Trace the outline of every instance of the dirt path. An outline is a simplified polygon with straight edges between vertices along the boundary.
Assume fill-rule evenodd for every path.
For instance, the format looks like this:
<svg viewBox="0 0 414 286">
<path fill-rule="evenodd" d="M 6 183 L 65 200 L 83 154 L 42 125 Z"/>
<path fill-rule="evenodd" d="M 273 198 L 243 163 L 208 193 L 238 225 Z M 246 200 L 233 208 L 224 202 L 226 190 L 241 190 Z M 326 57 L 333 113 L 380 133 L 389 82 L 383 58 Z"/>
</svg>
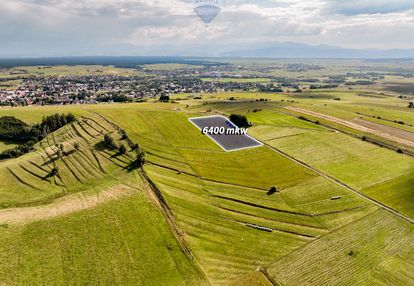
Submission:
<svg viewBox="0 0 414 286">
<path fill-rule="evenodd" d="M 414 141 L 409 140 L 381 131 L 382 130 L 373 129 L 373 124 L 369 127 L 363 126 L 357 121 L 350 121 L 334 117 L 316 112 L 300 108 L 294 107 L 284 107 L 286 109 L 303 114 L 313 116 L 318 118 L 327 120 L 341 125 L 357 130 L 375 135 L 379 137 L 393 141 L 397 143 L 412 147 L 414 147 Z"/>
<path fill-rule="evenodd" d="M 94 194 L 86 195 L 82 193 L 78 193 L 66 196 L 55 201 L 50 204 L 42 206 L 20 208 L 16 208 L 0 210 L 0 224 L 27 224 L 36 221 L 49 219 L 73 213 L 86 209 L 92 208 L 109 201 L 125 196 L 133 194 L 135 190 L 127 185 L 119 184 L 101 192 Z"/>
</svg>

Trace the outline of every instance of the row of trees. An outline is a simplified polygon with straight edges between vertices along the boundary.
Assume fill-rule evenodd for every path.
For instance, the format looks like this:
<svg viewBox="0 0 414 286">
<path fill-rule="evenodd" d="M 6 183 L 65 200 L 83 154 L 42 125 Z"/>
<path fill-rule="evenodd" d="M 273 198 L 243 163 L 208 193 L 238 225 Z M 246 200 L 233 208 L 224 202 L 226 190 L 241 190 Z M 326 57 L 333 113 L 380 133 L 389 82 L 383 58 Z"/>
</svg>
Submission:
<svg viewBox="0 0 414 286">
<path fill-rule="evenodd" d="M 250 125 L 248 121 L 246 116 L 243 115 L 233 114 L 230 117 L 230 121 L 234 123 L 234 124 L 240 128 L 245 128 L 250 127 Z"/>
<path fill-rule="evenodd" d="M 42 120 L 39 124 L 29 125 L 19 119 L 10 116 L 0 117 L 0 140 L 7 140 L 17 142 L 22 144 L 13 149 L 4 151 L 0 155 L 0 159 L 16 158 L 22 155 L 30 152 L 34 150 L 34 145 L 38 142 L 43 139 L 49 134 L 57 130 L 67 124 L 76 120 L 75 116 L 70 113 L 68 114 L 56 114 L 45 117 Z"/>
<path fill-rule="evenodd" d="M 108 134 L 105 134 L 102 142 L 106 148 L 113 151 L 116 150 L 118 151 L 118 155 L 122 155 L 126 153 L 128 149 L 125 144 L 121 144 L 119 147 L 112 136 Z M 145 162 L 145 152 L 141 149 L 139 148 L 138 144 L 130 144 L 131 150 L 135 151 L 136 155 L 132 162 L 130 166 L 131 169 L 139 168 L 143 166 Z M 128 136 L 126 135 L 125 131 L 121 131 L 122 136 L 121 140 L 127 140 Z"/>
<path fill-rule="evenodd" d="M 21 143 L 26 143 L 30 141 L 36 142 L 41 140 L 47 136 L 48 134 L 57 130 L 67 124 L 71 122 L 75 121 L 75 116 L 70 113 L 68 114 L 56 114 L 45 117 L 42 120 L 39 124 L 31 125 L 27 124 L 21 120 L 11 116 L 0 117 L 0 140 L 8 140 Z"/>
</svg>

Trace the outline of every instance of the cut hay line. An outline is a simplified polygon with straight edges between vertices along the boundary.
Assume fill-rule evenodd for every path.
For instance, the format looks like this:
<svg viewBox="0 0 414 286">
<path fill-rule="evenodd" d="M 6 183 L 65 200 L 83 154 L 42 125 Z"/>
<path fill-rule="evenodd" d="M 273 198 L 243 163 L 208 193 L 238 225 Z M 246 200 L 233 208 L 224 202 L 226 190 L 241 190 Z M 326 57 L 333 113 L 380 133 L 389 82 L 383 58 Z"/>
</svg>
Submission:
<svg viewBox="0 0 414 286">
<path fill-rule="evenodd" d="M 116 154 L 112 154 L 109 152 L 105 150 L 99 152 L 102 153 L 106 155 L 110 158 L 118 161 L 121 163 L 125 164 L 126 165 L 130 164 L 132 162 L 127 162 L 123 160 Z"/>
<path fill-rule="evenodd" d="M 106 172 L 101 163 L 96 155 L 95 151 L 89 142 L 80 132 L 76 127 L 75 124 L 72 124 L 73 131 L 77 134 L 90 149 L 91 153 L 95 160 L 100 170 L 104 173 L 106 173 Z M 82 150 L 81 152 L 83 152 Z"/>
<path fill-rule="evenodd" d="M 87 181 L 88 179 L 87 173 L 93 177 L 97 176 L 96 175 L 96 174 L 90 171 L 89 168 L 85 167 L 85 165 L 80 161 L 82 160 L 77 160 L 73 153 L 71 156 L 66 156 L 66 158 L 71 165 L 73 165 L 80 175 L 81 174 Z"/>
<path fill-rule="evenodd" d="M 98 151 L 97 153 L 103 158 L 105 159 L 112 164 L 113 164 L 121 168 L 122 169 L 123 169 L 127 166 L 123 165 L 122 165 L 116 161 L 111 158 L 111 156 L 107 157 L 106 155 L 108 154 L 104 153 Z"/>
<path fill-rule="evenodd" d="M 50 183 L 50 180 L 46 178 L 44 177 L 46 176 L 42 176 L 38 174 L 27 168 L 21 164 L 18 164 L 19 167 L 26 172 L 36 178 L 42 180 L 46 181 Z"/>
<path fill-rule="evenodd" d="M 170 167 L 153 162 L 149 160 L 147 160 L 146 163 L 168 170 L 172 171 L 176 173 L 180 173 L 183 174 L 197 178 L 201 178 L 200 177 L 194 174 L 184 171 Z"/>
<path fill-rule="evenodd" d="M 262 231 L 271 232 L 275 231 L 285 233 L 303 237 L 308 238 L 314 239 L 318 237 L 316 237 L 312 235 L 295 232 L 294 231 L 284 230 L 281 229 L 268 227 L 255 224 L 246 222 L 236 221 L 238 222 L 245 225 L 245 226 Z"/>
<path fill-rule="evenodd" d="M 82 118 L 82 122 L 86 124 L 90 129 L 94 130 L 97 134 L 102 135 L 103 135 L 104 131 L 105 130 L 99 130 L 94 126 L 91 124 L 90 124 L 88 119 Z"/>
<path fill-rule="evenodd" d="M 40 191 L 41 191 L 41 190 L 33 185 L 30 185 L 32 184 L 26 182 L 15 173 L 8 167 L 7 168 L 7 169 L 16 180 L 22 184 L 35 190 Z"/>
<path fill-rule="evenodd" d="M 218 184 L 232 186 L 245 188 L 263 192 L 263 191 L 267 192 L 268 190 L 260 188 L 249 186 L 238 184 L 225 182 L 216 180 L 210 179 L 193 174 L 180 170 L 170 167 L 156 163 L 147 160 L 147 164 L 148 163 L 155 166 L 179 173 L 180 173 L 197 178 L 207 182 L 216 183 Z"/>
<path fill-rule="evenodd" d="M 103 173 L 107 173 L 106 172 L 102 165 L 101 166 L 101 161 L 100 163 L 99 159 L 96 154 L 94 150 L 92 149 L 91 148 L 91 153 L 95 159 L 99 167 Z"/>
<path fill-rule="evenodd" d="M 89 142 L 85 137 L 85 136 L 81 134 L 81 133 L 77 128 L 75 124 L 73 124 L 71 125 L 73 130 L 77 136 L 83 140 L 85 142 L 86 142 L 87 145 L 88 143 L 88 147 L 90 145 Z"/>
<path fill-rule="evenodd" d="M 87 111 L 89 112 L 96 115 L 102 119 L 114 128 L 116 129 L 120 129 L 120 127 L 113 122 L 111 121 L 101 114 L 97 112 L 90 110 Z"/>
<path fill-rule="evenodd" d="M 107 132 L 110 132 L 110 130 L 104 126 L 98 121 L 91 117 L 83 116 L 82 117 L 84 118 L 92 121 L 98 125 L 104 130 Z"/>
<path fill-rule="evenodd" d="M 168 158 L 164 156 L 157 154 L 154 153 L 150 151 L 146 151 L 146 154 L 159 158 L 165 160 L 176 163 L 190 165 L 186 162 L 184 161 L 179 161 L 174 159 Z"/>
<path fill-rule="evenodd" d="M 296 134 L 288 135 L 275 137 L 268 139 L 264 140 L 264 142 L 269 142 L 279 139 L 289 138 L 298 136 L 303 134 L 304 133 L 300 133 Z"/>
<path fill-rule="evenodd" d="M 292 215 L 310 217 L 314 217 L 312 214 L 296 212 L 285 210 L 269 207 L 260 205 L 253 203 L 240 200 L 217 195 L 212 195 L 212 197 L 234 202 L 262 209 L 264 209 L 276 212 L 284 213 Z"/>
<path fill-rule="evenodd" d="M 46 158 L 48 158 L 47 153 L 45 148 L 41 145 L 42 148 L 44 152 L 38 152 L 38 153 L 41 157 L 43 161 L 43 163 L 40 167 L 43 169 L 42 165 L 43 166 L 47 166 L 51 171 L 52 167 L 50 166 L 49 165 L 49 160 Z M 45 155 L 47 156 L 44 156 Z"/>
<path fill-rule="evenodd" d="M 101 175 L 101 173 L 99 169 L 95 166 L 89 162 L 89 158 L 86 159 L 84 158 L 82 153 L 78 151 L 71 155 L 71 158 L 77 163 L 93 177 Z"/>
<path fill-rule="evenodd" d="M 87 130 L 86 131 L 86 127 L 85 129 L 84 126 L 79 122 L 77 122 L 77 124 L 83 131 L 83 132 L 93 139 L 95 139 L 98 137 L 93 135 Z"/>
<path fill-rule="evenodd" d="M 328 212 L 315 214 L 312 214 L 312 216 L 316 217 L 327 216 L 329 215 L 342 213 L 351 211 L 364 208 L 368 206 L 368 204 L 360 206 L 357 206 L 340 210 Z"/>
<path fill-rule="evenodd" d="M 48 174 L 51 172 L 47 170 L 42 167 L 36 163 L 30 160 L 28 162 L 33 166 L 40 170 L 41 171 L 46 172 L 44 173 Z"/>
<path fill-rule="evenodd" d="M 86 154 L 83 150 L 78 150 L 78 154 L 81 158 L 85 162 L 94 170 L 99 174 L 105 173 L 100 169 L 99 165 L 96 165 L 92 163 L 93 159 L 92 159 L 88 156 Z"/>
<path fill-rule="evenodd" d="M 248 216 L 259 219 L 262 219 L 272 221 L 284 224 L 296 226 L 301 227 L 309 228 L 321 231 L 329 231 L 327 229 L 305 224 L 301 224 L 287 221 L 284 221 L 272 218 L 264 217 L 259 216 L 245 212 L 235 210 L 219 206 L 215 206 L 223 210 L 234 213 Z"/>
<path fill-rule="evenodd" d="M 77 181 L 83 184 L 83 182 L 77 175 L 70 167 L 63 157 L 62 156 L 61 161 L 66 167 Z"/>
</svg>

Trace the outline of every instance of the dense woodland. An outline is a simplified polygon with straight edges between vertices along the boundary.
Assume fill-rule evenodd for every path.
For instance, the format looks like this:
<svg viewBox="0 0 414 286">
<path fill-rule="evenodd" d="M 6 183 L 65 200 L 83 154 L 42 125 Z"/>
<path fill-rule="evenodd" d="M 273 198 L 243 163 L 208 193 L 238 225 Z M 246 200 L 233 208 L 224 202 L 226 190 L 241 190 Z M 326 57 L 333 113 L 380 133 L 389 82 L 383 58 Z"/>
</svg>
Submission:
<svg viewBox="0 0 414 286">
<path fill-rule="evenodd" d="M 1 153 L 0 154 L 0 159 L 16 158 L 33 150 L 34 144 L 44 138 L 50 133 L 55 131 L 69 123 L 75 121 L 75 116 L 70 113 L 66 114 L 56 114 L 44 117 L 39 124 L 29 125 L 21 120 L 11 116 L 0 117 L 0 140 L 7 140 L 20 143 L 22 144 L 13 149 L 7 150 Z"/>
</svg>

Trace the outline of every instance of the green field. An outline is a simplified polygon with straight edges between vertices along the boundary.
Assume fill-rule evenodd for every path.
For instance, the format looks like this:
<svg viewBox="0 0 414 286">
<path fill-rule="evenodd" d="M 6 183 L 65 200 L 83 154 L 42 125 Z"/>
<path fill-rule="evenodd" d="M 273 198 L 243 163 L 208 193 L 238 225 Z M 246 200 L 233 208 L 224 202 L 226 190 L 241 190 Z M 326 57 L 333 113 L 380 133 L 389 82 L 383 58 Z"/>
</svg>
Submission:
<svg viewBox="0 0 414 286">
<path fill-rule="evenodd" d="M 13 115 L 29 123 L 39 122 L 43 116 L 58 112 L 73 112 L 78 120 L 54 132 L 36 145 L 36 152 L 0 163 L 0 239 L 0 284 L 64 284 L 68 281 L 79 284 L 197 285 L 201 284 L 222 285 L 345 285 L 409 285 L 413 280 L 413 224 L 408 220 L 414 218 L 413 192 L 414 158 L 370 143 L 325 126 L 299 119 L 283 107 L 295 106 L 350 120 L 356 117 L 356 112 L 377 112 L 370 106 L 374 99 L 360 96 L 355 92 L 330 92 L 319 98 L 289 94 L 232 93 L 204 94 L 199 102 L 178 94 L 179 101 L 165 104 L 156 102 L 70 107 L 33 107 L 0 109 L 0 116 Z M 187 118 L 218 113 L 228 114 L 235 113 L 245 114 L 253 124 L 248 133 L 265 143 L 263 147 L 235 152 L 225 152 L 190 123 Z M 118 128 L 123 129 L 131 140 L 146 152 L 146 163 L 141 170 L 128 171 L 135 154 L 129 147 L 126 154 L 118 155 L 113 151 L 97 148 L 104 134 L 112 134 L 117 144 L 126 144 Z M 410 111 L 405 110 L 396 98 L 376 99 L 375 108 L 388 110 L 387 117 L 409 120 Z M 56 157 L 56 147 L 62 143 L 68 153 L 60 159 Z M 54 165 L 59 166 L 59 176 L 45 179 Z M 388 212 L 371 198 L 397 211 Z M 279 191 L 273 194 L 267 192 L 274 185 Z M 79 151 L 73 150 L 76 142 L 81 146 Z M 236 97 L 235 101 L 228 102 L 228 97 Z"/>
<path fill-rule="evenodd" d="M 213 284 L 227 285 L 232 279 L 251 272 L 261 265 L 266 265 L 312 241 L 373 212 L 378 208 L 359 197 L 279 155 L 266 147 L 234 153 L 224 153 L 212 142 L 204 138 L 186 119 L 182 114 L 172 111 L 154 112 L 142 109 L 138 105 L 114 110 L 100 106 L 99 111 L 118 123 L 150 153 L 145 170 L 165 196 L 177 219 L 179 227 L 185 232 L 187 241 L 201 267 L 206 273 Z M 319 127 L 297 120 L 300 128 L 306 131 L 321 131 Z M 268 233 L 246 227 L 246 223 L 269 227 L 276 231 Z M 282 191 L 274 196 L 265 195 L 271 185 L 279 186 Z M 292 118 L 287 116 L 281 120 L 286 126 Z M 330 197 L 343 196 L 341 201 L 331 201 Z M 122 120 L 126 115 L 129 120 Z"/>
<path fill-rule="evenodd" d="M 82 114 L 77 121 L 53 133 L 35 146 L 37 151 L 18 158 L 2 162 L 0 166 L 0 175 L 2 182 L 0 189 L 0 284 L 10 285 L 57 284 L 130 284 L 151 285 L 203 285 L 204 278 L 185 254 L 171 232 L 162 212 L 151 195 L 151 191 L 147 183 L 143 181 L 138 171 L 129 172 L 127 169 L 132 159 L 131 151 L 124 155 L 116 155 L 116 151 L 97 149 L 96 145 L 102 140 L 103 134 L 111 134 L 119 145 L 123 143 L 115 127 L 94 113 L 90 113 L 85 110 L 79 110 L 77 114 Z M 26 109 L 23 118 L 33 122 L 52 111 L 46 109 Z M 65 155 L 59 158 L 54 154 L 58 144 L 64 144 Z M 48 176 L 53 166 L 59 167 L 59 175 L 52 177 Z M 79 150 L 74 149 L 75 142 L 80 144 Z M 10 115 L 10 110 L 4 109 L 4 113 Z"/>
<path fill-rule="evenodd" d="M 4 151 L 5 150 L 11 149 L 17 146 L 18 144 L 16 142 L 4 141 L 0 141 L 0 152 Z"/>
<path fill-rule="evenodd" d="M 68 284 L 85 285 L 111 284 L 126 285 L 202 285 L 203 283 L 171 234 L 167 225 L 159 210 L 149 198 L 145 190 L 135 190 L 130 196 L 111 201 L 92 209 L 85 210 L 61 217 L 32 223 L 25 225 L 10 226 L 0 228 L 0 283 L 7 285 L 64 285 Z"/>
</svg>

